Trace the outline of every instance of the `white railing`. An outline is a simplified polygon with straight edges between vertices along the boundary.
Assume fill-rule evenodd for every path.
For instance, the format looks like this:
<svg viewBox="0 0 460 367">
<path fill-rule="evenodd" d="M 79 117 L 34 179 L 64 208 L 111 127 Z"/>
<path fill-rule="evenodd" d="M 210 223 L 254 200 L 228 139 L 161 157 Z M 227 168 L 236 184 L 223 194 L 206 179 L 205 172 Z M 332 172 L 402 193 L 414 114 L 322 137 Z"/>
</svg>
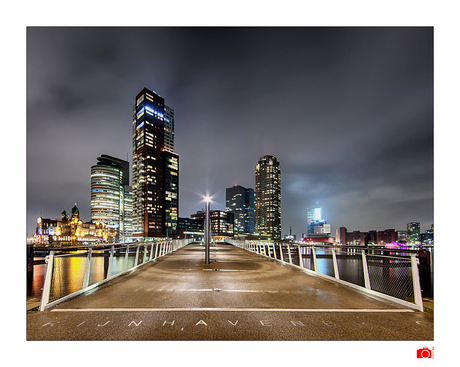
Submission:
<svg viewBox="0 0 460 367">
<path fill-rule="evenodd" d="M 389 256 L 390 252 L 397 252 L 396 250 L 339 246 L 322 246 L 279 243 L 267 241 L 228 239 L 228 243 L 299 268 L 308 273 L 317 275 L 363 291 L 420 311 L 424 311 L 419 275 L 417 254 L 413 251 L 404 250 L 405 255 Z M 352 277 L 349 276 L 351 266 L 349 261 L 346 270 L 344 261 L 352 260 L 356 269 Z"/>
<path fill-rule="evenodd" d="M 51 249 L 49 254 L 46 258 L 46 273 L 39 311 L 43 311 L 58 304 L 95 288 L 117 277 L 127 273 L 147 263 L 179 249 L 193 241 L 192 239 L 129 243 L 122 243 L 106 245 L 78 246 Z"/>
</svg>

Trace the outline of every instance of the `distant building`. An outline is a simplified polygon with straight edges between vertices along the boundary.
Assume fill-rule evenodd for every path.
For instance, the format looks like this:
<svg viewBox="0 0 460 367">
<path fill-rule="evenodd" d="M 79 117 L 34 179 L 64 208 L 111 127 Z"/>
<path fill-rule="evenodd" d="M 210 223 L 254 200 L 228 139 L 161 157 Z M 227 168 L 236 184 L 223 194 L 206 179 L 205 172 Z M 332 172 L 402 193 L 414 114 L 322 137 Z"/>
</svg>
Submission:
<svg viewBox="0 0 460 367">
<path fill-rule="evenodd" d="M 317 231 L 315 232 L 315 227 L 319 226 L 322 221 L 323 221 L 322 214 L 322 208 L 320 207 L 315 207 L 313 208 L 307 208 L 307 233 L 318 233 Z"/>
<path fill-rule="evenodd" d="M 347 244 L 347 228 L 345 227 L 340 227 L 336 229 L 335 237 L 336 243 L 344 245 Z"/>
<path fill-rule="evenodd" d="M 182 218 L 178 217 L 178 233 L 179 237 L 184 238 L 184 237 L 191 238 L 195 238 L 204 236 L 204 222 L 203 218 Z"/>
<path fill-rule="evenodd" d="M 388 229 L 381 231 L 371 230 L 367 232 L 355 231 L 347 231 L 347 227 L 340 227 L 336 229 L 336 235 L 335 242 L 342 245 L 364 246 L 369 245 L 377 245 L 381 246 L 389 243 L 396 242 L 397 236 L 397 232 L 393 229 Z"/>
<path fill-rule="evenodd" d="M 239 185 L 234 185 L 234 186 L 226 189 L 226 211 L 234 214 L 234 234 L 251 234 L 255 232 L 255 194 L 253 188 L 246 188 Z"/>
<path fill-rule="evenodd" d="M 433 245 L 434 243 L 434 234 L 433 225 L 432 228 L 430 230 L 426 230 L 425 233 L 421 233 L 420 236 L 420 240 L 421 244 L 426 245 Z"/>
<path fill-rule="evenodd" d="M 290 227 L 290 231 L 289 235 L 284 236 L 284 240 L 286 241 L 295 242 L 297 238 L 297 236 L 292 234 L 292 227 Z"/>
<path fill-rule="evenodd" d="M 408 234 L 407 230 L 399 230 L 401 231 L 397 231 L 397 242 L 400 243 L 406 243 L 407 241 L 407 234 Z"/>
<path fill-rule="evenodd" d="M 411 222 L 407 224 L 407 240 L 408 244 L 413 245 L 420 244 L 420 222 Z"/>
<path fill-rule="evenodd" d="M 334 243 L 334 238 L 329 235 L 331 234 L 323 233 L 303 233 L 302 236 L 302 242 L 305 243 L 309 244 L 322 243 Z"/>
<path fill-rule="evenodd" d="M 260 159 L 256 166 L 255 175 L 255 181 L 256 185 L 255 189 L 256 199 L 256 217 L 255 221 L 256 233 L 263 235 L 268 235 L 273 240 L 281 240 L 281 175 L 280 164 L 274 156 L 266 155 Z"/>
<path fill-rule="evenodd" d="M 129 162 L 103 154 L 97 158 L 98 162 L 91 167 L 91 219 L 93 223 L 100 222 L 105 223 L 107 227 L 113 229 L 116 234 L 115 242 L 125 241 L 132 236 L 132 193 L 129 184 Z"/>
<path fill-rule="evenodd" d="M 84 222 L 80 219 L 78 206 L 77 208 L 76 203 L 71 212 L 72 214 L 70 220 L 65 210 L 61 214 L 61 219 L 52 220 L 39 217 L 37 220 L 37 225 L 35 239 L 36 244 L 56 246 L 73 246 L 99 243 L 114 242 L 118 232 L 112 228 L 108 228 L 103 222 Z"/>
<path fill-rule="evenodd" d="M 395 229 L 385 229 L 387 230 L 377 232 L 377 244 L 380 245 L 384 245 L 390 243 L 396 242 L 397 239 L 397 235 Z"/>
<path fill-rule="evenodd" d="M 211 235 L 213 238 L 220 237 L 234 237 L 234 214 L 230 212 L 216 210 L 212 211 L 211 209 L 210 214 Z M 200 211 L 195 214 L 192 214 L 190 217 L 202 223 L 204 229 L 205 212 Z"/>
</svg>

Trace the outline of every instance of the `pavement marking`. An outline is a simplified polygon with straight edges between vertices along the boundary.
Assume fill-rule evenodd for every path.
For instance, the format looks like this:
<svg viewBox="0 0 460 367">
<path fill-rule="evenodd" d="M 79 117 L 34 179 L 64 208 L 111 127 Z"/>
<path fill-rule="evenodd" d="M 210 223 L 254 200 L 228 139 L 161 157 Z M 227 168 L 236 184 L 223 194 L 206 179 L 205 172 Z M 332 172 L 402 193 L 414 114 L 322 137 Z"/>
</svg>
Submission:
<svg viewBox="0 0 460 367">
<path fill-rule="evenodd" d="M 182 308 L 99 308 L 77 309 L 54 309 L 50 312 L 124 312 L 128 311 L 135 312 L 154 312 L 197 311 L 222 311 L 229 312 L 227 311 L 262 312 L 332 312 L 355 313 L 359 312 L 368 313 L 398 313 L 415 312 L 414 310 L 406 309 L 295 309 L 273 308 L 228 308 L 198 307 L 196 308 L 192 307 L 188 308 L 184 307 Z"/>
</svg>

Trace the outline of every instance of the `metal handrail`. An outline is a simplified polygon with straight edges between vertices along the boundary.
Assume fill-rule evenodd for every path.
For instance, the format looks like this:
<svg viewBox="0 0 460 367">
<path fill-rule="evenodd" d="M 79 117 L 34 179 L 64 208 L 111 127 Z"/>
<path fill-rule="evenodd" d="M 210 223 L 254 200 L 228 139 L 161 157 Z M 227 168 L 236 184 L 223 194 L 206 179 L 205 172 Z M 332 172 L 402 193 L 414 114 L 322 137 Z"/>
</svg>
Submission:
<svg viewBox="0 0 460 367">
<path fill-rule="evenodd" d="M 418 250 L 412 250 L 406 249 L 402 250 L 371 247 L 357 246 L 314 245 L 310 244 L 293 244 L 277 242 L 256 240 L 226 239 L 227 243 L 240 247 L 247 250 L 299 268 L 308 273 L 317 275 L 372 294 L 398 303 L 423 312 L 424 311 L 421 290 L 418 266 L 418 261 L 416 257 Z M 411 269 L 412 285 L 414 297 L 414 303 L 409 302 L 377 291 L 372 289 L 370 279 L 368 265 L 368 256 L 387 258 L 394 258 L 400 260 L 406 259 L 410 265 Z M 355 255 L 361 255 L 362 259 L 363 269 L 364 287 L 359 285 L 342 280 L 339 275 L 336 250 L 350 248 L 361 251 Z M 331 249 L 331 257 L 333 262 L 334 272 L 334 277 L 318 272 L 316 249 L 325 248 Z M 305 256 L 301 253 L 303 248 L 311 248 L 311 255 L 314 265 L 314 270 L 306 269 L 303 264 L 302 258 Z M 366 254 L 366 250 L 381 250 L 385 252 L 401 252 L 408 253 L 410 256 L 395 256 L 372 254 Z M 291 248 L 298 247 L 299 265 L 293 263 L 291 253 Z M 283 256 L 283 248 L 288 248 L 289 262 L 284 261 Z M 280 258 L 278 258 L 276 252 L 278 247 Z"/>
<path fill-rule="evenodd" d="M 50 255 L 46 256 L 45 260 L 46 266 L 46 272 L 41 301 L 39 310 L 43 311 L 62 302 L 75 297 L 128 272 L 158 258 L 181 248 L 193 241 L 193 239 L 184 239 L 174 240 L 138 242 L 130 243 L 119 243 L 107 245 L 86 245 L 62 248 L 58 247 L 50 249 Z M 54 258 L 68 257 L 82 255 L 86 256 L 85 267 L 82 289 L 50 302 L 50 297 L 54 266 Z M 107 274 L 105 279 L 94 284 L 89 284 L 89 280 L 91 268 L 91 258 L 93 254 L 93 248 L 96 252 L 98 247 L 106 247 L 108 248 L 100 250 L 104 252 L 110 251 L 110 256 Z M 125 256 L 125 260 L 127 260 L 130 248 L 135 248 L 136 250 L 134 265 L 129 268 L 127 267 L 128 261 L 125 262 L 125 269 L 115 275 L 111 275 L 115 248 L 122 248 L 122 246 L 127 249 Z M 60 251 L 77 251 L 82 249 L 87 250 L 86 253 L 56 254 Z M 140 265 L 139 263 L 140 254 L 139 252 L 141 246 L 144 247 L 144 251 Z M 150 245 L 149 255 L 147 255 L 147 249 Z M 155 251 L 152 250 L 155 246 Z"/>
</svg>

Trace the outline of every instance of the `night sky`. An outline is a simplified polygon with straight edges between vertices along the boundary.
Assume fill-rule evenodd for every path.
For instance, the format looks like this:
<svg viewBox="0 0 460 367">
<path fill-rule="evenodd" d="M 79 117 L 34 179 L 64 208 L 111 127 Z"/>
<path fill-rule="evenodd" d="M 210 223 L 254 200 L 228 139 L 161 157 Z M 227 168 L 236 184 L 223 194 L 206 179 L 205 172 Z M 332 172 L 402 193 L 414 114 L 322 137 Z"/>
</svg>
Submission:
<svg viewBox="0 0 460 367">
<path fill-rule="evenodd" d="M 204 207 L 203 195 L 212 194 L 212 209 L 225 209 L 225 189 L 235 184 L 255 188 L 254 170 L 258 160 L 266 154 L 274 155 L 281 162 L 282 200 L 282 235 L 289 234 L 289 227 L 299 238 L 306 230 L 306 209 L 318 204 L 323 208 L 323 216 L 334 230 L 342 225 L 350 230 L 405 229 L 407 222 L 420 221 L 422 232 L 430 228 L 433 219 L 433 28 L 300 27 L 196 28 L 92 28 L 32 27 L 27 29 L 27 236 L 34 234 L 37 217 L 57 219 L 64 208 L 68 213 L 76 201 L 83 221 L 90 221 L 90 168 L 102 153 L 132 161 L 132 110 L 137 93 L 145 87 L 157 92 L 175 112 L 175 150 L 180 156 L 179 217 L 187 217 Z"/>
</svg>

